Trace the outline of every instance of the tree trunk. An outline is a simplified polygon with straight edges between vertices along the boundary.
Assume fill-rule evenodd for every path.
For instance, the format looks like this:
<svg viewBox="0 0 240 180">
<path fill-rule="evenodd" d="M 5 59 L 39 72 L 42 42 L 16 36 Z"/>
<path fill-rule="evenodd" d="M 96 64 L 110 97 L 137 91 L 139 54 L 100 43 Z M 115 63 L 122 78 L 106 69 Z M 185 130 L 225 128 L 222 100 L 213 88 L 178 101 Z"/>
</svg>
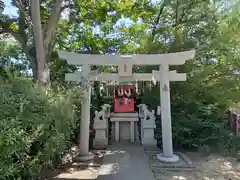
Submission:
<svg viewBox="0 0 240 180">
<path fill-rule="evenodd" d="M 30 61 L 32 70 L 33 78 L 34 80 L 38 80 L 37 69 L 37 63 L 35 58 L 34 60 L 32 60 Z"/>
<path fill-rule="evenodd" d="M 40 11 L 40 7 L 39 0 L 32 0 L 31 3 L 31 13 L 32 17 L 33 29 L 34 36 L 36 47 L 36 68 L 34 71 L 36 77 L 39 84 L 44 85 L 49 81 L 49 72 L 48 68 L 46 64 L 46 60 L 44 47 L 43 40 L 42 27 L 41 22 Z"/>
</svg>

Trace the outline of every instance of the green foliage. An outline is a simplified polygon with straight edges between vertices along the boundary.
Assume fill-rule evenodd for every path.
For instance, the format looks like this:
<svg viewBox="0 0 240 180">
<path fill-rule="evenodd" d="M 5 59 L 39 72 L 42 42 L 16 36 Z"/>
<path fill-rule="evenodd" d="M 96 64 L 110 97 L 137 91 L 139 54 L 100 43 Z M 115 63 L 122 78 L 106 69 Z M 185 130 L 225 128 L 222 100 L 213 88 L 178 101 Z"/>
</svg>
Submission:
<svg viewBox="0 0 240 180">
<path fill-rule="evenodd" d="M 77 68 L 68 66 L 66 62 L 57 58 L 56 51 L 67 51 L 94 54 L 110 54 L 114 53 L 127 54 L 152 54 L 177 52 L 196 48 L 196 58 L 182 66 L 170 67 L 174 71 L 187 73 L 187 82 L 171 82 L 171 92 L 173 131 L 173 138 L 174 146 L 189 149 L 198 149 L 207 153 L 214 148 L 222 150 L 225 154 L 236 155 L 239 150 L 238 138 L 231 134 L 224 126 L 221 118 L 228 107 L 239 106 L 240 99 L 239 92 L 240 78 L 239 74 L 235 74 L 240 68 L 239 44 L 240 40 L 239 33 L 240 29 L 239 16 L 239 1 L 231 1 L 227 4 L 221 5 L 223 1 L 179 0 L 164 0 L 154 3 L 147 1 L 107 1 L 101 0 L 97 1 L 75 0 L 69 7 L 70 19 L 60 19 L 54 45 L 54 49 L 48 62 L 51 72 L 51 81 L 53 86 L 65 85 L 64 73 L 73 71 Z M 27 178 L 25 176 L 37 171 L 44 165 L 54 161 L 55 153 L 59 154 L 66 146 L 76 120 L 72 121 L 71 116 L 73 103 L 77 103 L 80 108 L 81 99 L 76 98 L 77 102 L 73 102 L 70 96 L 74 94 L 65 92 L 60 97 L 58 93 L 50 92 L 46 95 L 38 87 L 33 87 L 21 80 L 5 84 L 1 84 L 1 138 L 0 145 L 2 152 L 0 158 L 0 163 L 4 168 L 0 173 L 0 179 L 13 179 L 17 177 Z M 19 14 L 17 18 L 1 14 L 4 6 L 0 1 L 0 33 L 7 33 L 12 35 L 21 45 L 22 50 L 31 62 L 30 56 L 35 57 L 35 49 L 29 11 L 20 14 L 22 8 L 15 5 L 19 10 Z M 146 104 L 152 109 L 159 105 L 160 94 L 159 85 L 148 87 L 141 87 L 145 90 L 141 101 Z M 104 103 L 112 103 L 111 97 L 104 98 L 99 91 L 99 87 L 102 82 L 95 82 L 92 98 L 91 116 Z M 1 48 L 0 57 L 10 68 L 10 59 L 24 60 L 26 56 L 20 56 L 16 46 L 8 48 L 3 44 Z M 50 0 L 41 1 L 41 18 L 44 28 L 49 18 L 54 1 Z M 147 66 L 134 69 L 142 73 L 149 73 L 160 68 Z M 161 120 L 156 120 L 156 137 L 161 145 Z M 112 72 L 113 67 L 107 66 L 93 67 L 93 71 L 97 69 L 101 72 Z M 133 24 L 117 22 L 122 17 L 128 18 Z M 23 68 L 15 68 L 16 63 L 14 63 L 14 72 L 29 68 L 23 63 Z M 27 10 L 31 1 L 27 0 L 25 5 Z M 70 102 L 66 104 L 68 96 Z"/>
<path fill-rule="evenodd" d="M 232 156 L 236 157 L 239 162 L 240 158 L 240 137 L 234 135 L 234 133 L 227 131 L 223 129 L 221 129 L 220 134 L 218 139 L 218 143 L 216 147 L 215 145 L 216 150 L 226 156 Z"/>
<path fill-rule="evenodd" d="M 218 80 L 218 76 L 215 80 L 212 78 L 209 84 L 205 83 L 203 86 L 195 81 L 195 77 L 191 77 L 187 82 L 181 84 L 173 83 L 171 85 L 171 103 L 172 119 L 173 143 L 176 148 L 181 148 L 189 150 L 195 150 L 199 149 L 207 155 L 211 150 L 218 151 L 227 155 L 232 155 L 236 156 L 239 151 L 240 153 L 240 145 L 233 134 L 226 128 L 223 119 L 227 109 L 240 100 L 236 93 L 235 84 L 237 81 L 228 82 L 228 88 L 225 88 L 218 91 L 213 82 Z M 160 104 L 159 99 L 160 88 L 154 87 L 151 92 L 144 95 L 142 101 L 148 105 L 152 109 L 153 109 Z M 159 117 L 156 121 L 155 137 L 158 141 L 158 143 L 161 147 L 162 141 L 161 120 Z M 202 82 L 207 76 L 202 77 Z M 206 68 L 204 71 L 208 71 Z M 204 74 L 208 76 L 208 73 Z"/>
<path fill-rule="evenodd" d="M 79 102 L 79 94 L 71 90 L 55 92 L 49 91 L 45 92 L 40 88 L 34 85 L 27 80 L 21 79 L 14 79 L 0 84 L 0 151 L 0 179 L 4 180 L 11 179 L 30 179 L 30 176 L 34 175 L 40 171 L 42 167 L 52 166 L 56 163 L 63 152 L 69 147 L 71 138 L 74 134 L 74 130 L 76 127 L 76 109 L 74 105 L 76 100 Z"/>
<path fill-rule="evenodd" d="M 1 41 L 0 42 L 0 65 L 3 71 L 9 76 L 17 76 L 27 74 L 26 70 L 29 68 L 29 64 L 28 62 L 25 58 L 22 52 L 20 47 L 18 45 L 8 44 L 7 42 Z M 0 73 L 0 74 L 4 76 L 4 74 Z"/>
</svg>

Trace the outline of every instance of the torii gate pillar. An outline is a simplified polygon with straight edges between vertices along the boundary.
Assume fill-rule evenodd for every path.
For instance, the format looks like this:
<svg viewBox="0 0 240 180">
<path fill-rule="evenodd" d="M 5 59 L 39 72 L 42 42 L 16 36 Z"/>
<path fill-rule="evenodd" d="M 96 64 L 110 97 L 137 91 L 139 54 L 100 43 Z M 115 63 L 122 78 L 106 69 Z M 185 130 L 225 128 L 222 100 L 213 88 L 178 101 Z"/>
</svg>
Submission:
<svg viewBox="0 0 240 180">
<path fill-rule="evenodd" d="M 81 105 L 81 113 L 80 132 L 80 139 L 79 154 L 76 158 L 76 160 L 82 162 L 91 160 L 95 157 L 94 156 L 90 151 L 89 153 L 89 133 L 90 119 L 90 115 L 91 97 L 91 88 L 88 83 L 89 82 L 86 82 L 84 83 L 85 87 L 83 91 L 84 95 L 83 103 Z M 83 77 L 86 79 L 90 71 L 90 66 L 88 65 L 83 65 Z"/>
<path fill-rule="evenodd" d="M 166 162 L 175 162 L 179 160 L 179 157 L 173 154 L 172 139 L 172 129 L 171 114 L 170 91 L 169 84 L 170 86 L 168 73 L 169 71 L 169 65 L 167 64 L 163 64 L 161 65 L 160 66 L 160 93 L 161 113 L 162 133 L 163 150 L 163 154 L 158 154 L 157 157 L 158 160 Z"/>
</svg>

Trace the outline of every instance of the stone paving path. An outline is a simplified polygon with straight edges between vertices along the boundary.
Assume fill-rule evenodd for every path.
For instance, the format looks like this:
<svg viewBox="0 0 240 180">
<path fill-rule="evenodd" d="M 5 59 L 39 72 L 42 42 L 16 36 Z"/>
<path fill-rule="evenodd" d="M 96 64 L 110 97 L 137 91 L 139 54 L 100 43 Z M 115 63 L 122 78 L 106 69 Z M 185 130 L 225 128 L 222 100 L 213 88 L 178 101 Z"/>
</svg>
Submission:
<svg viewBox="0 0 240 180">
<path fill-rule="evenodd" d="M 98 180 L 155 180 L 154 176 L 149 166 L 148 159 L 145 155 L 143 147 L 139 144 L 125 143 L 117 143 L 108 148 L 105 155 L 103 160 L 103 164 L 100 168 L 99 173 Z"/>
</svg>

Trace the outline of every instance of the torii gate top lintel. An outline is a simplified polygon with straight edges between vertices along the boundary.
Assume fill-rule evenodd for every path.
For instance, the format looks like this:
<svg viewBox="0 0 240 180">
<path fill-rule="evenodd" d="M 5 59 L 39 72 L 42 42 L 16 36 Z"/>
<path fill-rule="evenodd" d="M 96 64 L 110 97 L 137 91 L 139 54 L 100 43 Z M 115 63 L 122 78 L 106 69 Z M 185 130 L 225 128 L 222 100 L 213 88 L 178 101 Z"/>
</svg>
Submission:
<svg viewBox="0 0 240 180">
<path fill-rule="evenodd" d="M 69 52 L 59 52 L 58 54 L 60 58 L 65 59 L 67 60 L 69 64 L 76 65 L 107 65 L 105 64 L 112 65 L 120 65 L 122 61 L 127 59 L 132 65 L 158 65 L 163 64 L 176 65 L 180 65 L 184 64 L 186 60 L 193 59 L 195 55 L 195 50 L 191 50 L 191 51 L 178 52 L 174 53 L 164 54 L 145 54 L 123 55 L 107 55 L 85 54 L 81 54 Z"/>
</svg>

